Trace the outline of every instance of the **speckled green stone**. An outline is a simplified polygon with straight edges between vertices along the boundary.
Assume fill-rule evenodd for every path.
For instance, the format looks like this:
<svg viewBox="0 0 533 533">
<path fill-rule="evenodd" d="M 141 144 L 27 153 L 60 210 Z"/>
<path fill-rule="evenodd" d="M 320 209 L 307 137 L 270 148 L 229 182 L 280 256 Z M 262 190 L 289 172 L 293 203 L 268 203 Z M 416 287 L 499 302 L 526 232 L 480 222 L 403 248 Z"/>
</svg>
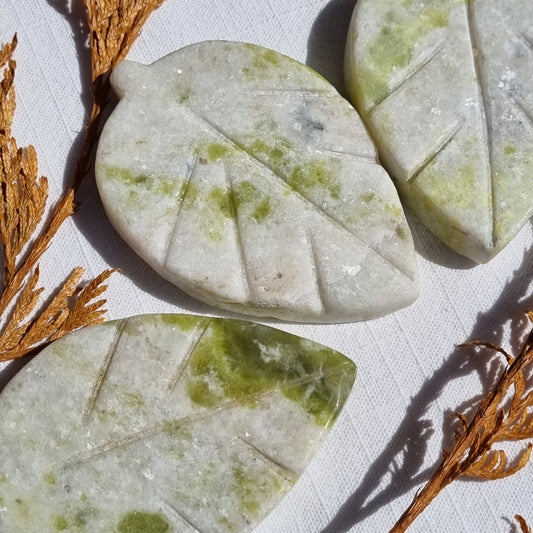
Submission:
<svg viewBox="0 0 533 533">
<path fill-rule="evenodd" d="M 393 2 L 386 0 L 359 0 L 356 4 L 346 45 L 345 68 L 346 85 L 351 99 L 375 140 L 383 164 L 395 179 L 403 200 L 438 237 L 452 249 L 477 262 L 486 262 L 502 250 L 533 214 L 533 3 L 529 0 L 408 0 Z"/>
<path fill-rule="evenodd" d="M 35 358 L 10 382 L 1 395 L 0 447 L 3 453 L 0 468 L 0 531 L 12 533 L 95 532 L 139 533 L 175 533 L 188 532 L 231 533 L 248 532 L 256 526 L 292 486 L 312 457 L 346 401 L 355 377 L 355 365 L 343 355 L 324 346 L 272 328 L 248 322 L 186 315 L 146 315 L 86 328 L 53 343 Z"/>
<path fill-rule="evenodd" d="M 209 304 L 240 313 L 309 322 L 343 322 L 374 318 L 411 304 L 418 295 L 416 258 L 409 229 L 393 182 L 378 162 L 376 150 L 356 112 L 324 79 L 304 65 L 274 51 L 250 44 L 218 41 L 191 45 L 147 66 L 126 62 L 118 66 L 110 79 L 121 100 L 103 129 L 96 158 L 96 181 L 106 212 L 120 234 L 157 272 L 189 294 Z"/>
</svg>

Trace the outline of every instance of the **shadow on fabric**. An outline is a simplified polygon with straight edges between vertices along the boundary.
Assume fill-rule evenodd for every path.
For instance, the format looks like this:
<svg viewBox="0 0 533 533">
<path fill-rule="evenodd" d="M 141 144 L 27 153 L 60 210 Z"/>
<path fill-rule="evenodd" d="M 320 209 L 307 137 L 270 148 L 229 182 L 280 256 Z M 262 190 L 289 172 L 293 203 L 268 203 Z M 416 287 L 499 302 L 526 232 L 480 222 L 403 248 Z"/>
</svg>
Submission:
<svg viewBox="0 0 533 533">
<path fill-rule="evenodd" d="M 478 373 L 482 388 L 482 394 L 444 414 L 443 426 L 444 430 L 442 449 L 448 448 L 453 440 L 453 431 L 458 428 L 449 415 L 456 412 L 464 414 L 471 419 L 480 400 L 492 389 L 504 368 L 505 362 L 501 355 L 492 353 L 487 349 L 457 347 L 448 357 L 443 364 L 424 384 L 418 393 L 413 397 L 404 417 L 389 443 L 370 467 L 356 490 L 342 506 L 328 526 L 320 533 L 341 533 L 346 532 L 363 520 L 399 497 L 415 489 L 428 480 L 440 462 L 441 457 L 430 467 L 420 472 L 434 424 L 425 417 L 430 405 L 438 399 L 446 385 L 461 377 L 474 372 Z M 505 339 L 509 344 L 514 355 L 519 352 L 526 333 L 532 328 L 525 311 L 533 309 L 533 295 L 528 295 L 533 269 L 533 249 L 524 252 L 521 263 L 505 286 L 500 296 L 490 309 L 480 314 L 468 339 L 458 339 L 459 343 L 464 341 L 475 340 L 501 345 Z M 385 477 L 390 477 L 390 481 L 386 487 L 378 491 Z M 507 327 L 512 332 L 509 339 L 506 334 Z"/>
</svg>

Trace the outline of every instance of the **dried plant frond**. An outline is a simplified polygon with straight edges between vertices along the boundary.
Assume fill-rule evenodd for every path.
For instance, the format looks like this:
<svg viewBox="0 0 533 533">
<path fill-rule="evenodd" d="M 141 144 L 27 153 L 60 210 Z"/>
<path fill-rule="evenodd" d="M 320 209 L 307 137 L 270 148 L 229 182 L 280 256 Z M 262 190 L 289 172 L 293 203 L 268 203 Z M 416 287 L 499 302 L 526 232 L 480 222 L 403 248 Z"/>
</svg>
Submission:
<svg viewBox="0 0 533 533">
<path fill-rule="evenodd" d="M 57 292 L 51 301 L 46 307 L 32 323 L 24 339 L 26 345 L 29 347 L 36 345 L 40 340 L 48 339 L 61 328 L 67 317 L 69 312 L 69 299 L 73 297 L 76 291 L 78 282 L 80 281 L 84 271 L 82 267 L 77 267 L 71 273 Z"/>
<path fill-rule="evenodd" d="M 533 363 L 533 330 L 531 330 L 517 357 L 513 357 L 498 346 L 487 343 L 476 342 L 466 344 L 488 347 L 504 355 L 508 364 L 495 387 L 481 402 L 470 424 L 463 415 L 458 415 L 463 428 L 455 433 L 455 441 L 451 448 L 443 453 L 443 459 L 437 470 L 422 489 L 418 492 L 410 505 L 391 530 L 391 533 L 404 532 L 432 501 L 442 489 L 461 476 L 468 476 L 485 480 L 495 480 L 515 474 L 527 464 L 533 451 L 531 442 L 518 456 L 514 462 L 509 462 L 504 450 L 495 450 L 491 447 L 496 443 L 506 441 L 520 441 L 526 439 L 533 439 L 533 391 L 527 391 L 526 376 Z M 533 312 L 527 314 L 533 323 Z M 508 402 L 504 404 L 506 397 Z"/>
<path fill-rule="evenodd" d="M 104 318 L 105 311 L 102 307 L 107 303 L 105 299 L 98 299 L 107 288 L 104 283 L 114 271 L 106 270 L 82 288 L 78 285 L 84 272 L 83 268 L 77 267 L 71 273 L 42 312 L 34 320 L 25 321 L 26 317 L 34 310 L 42 289 L 35 289 L 39 274 L 37 268 L 31 275 L 28 282 L 19 296 L 11 317 L 0 338 L 0 361 L 17 358 L 32 352 L 37 347 L 41 347 L 45 344 L 62 337 L 68 333 L 77 329 L 102 322 Z"/>
<path fill-rule="evenodd" d="M 77 188 L 87 173 L 92 151 L 98 137 L 102 110 L 108 101 L 110 92 L 109 76 L 113 68 L 124 59 L 152 11 L 161 5 L 164 0 L 83 0 L 87 10 L 90 38 L 93 86 L 92 91 L 94 99 L 85 139 L 76 166 L 72 186 Z"/>
<path fill-rule="evenodd" d="M 23 288 L 25 280 L 49 246 L 53 238 L 65 220 L 74 213 L 75 207 L 73 190 L 69 190 L 59 201 L 56 206 L 49 222 L 46 227 L 35 240 L 24 261 L 5 285 L 0 300 L 0 315 L 2 315 L 16 296 Z"/>
<path fill-rule="evenodd" d="M 3 77 L 0 88 L 0 239 L 3 247 L 4 263 L 3 283 L 8 284 L 15 274 L 17 258 L 32 236 L 44 213 L 48 191 L 47 178 L 37 178 L 37 157 L 33 146 L 23 149 L 18 147 L 15 139 L 10 136 L 15 107 L 14 81 L 16 64 L 12 56 L 18 42 L 15 35 L 12 42 L 4 46 L 0 54 L 0 68 L 4 68 Z"/>
<path fill-rule="evenodd" d="M 138 36 L 142 27 L 153 10 L 162 4 L 164 0 L 102 0 L 97 2 L 93 0 L 84 0 L 88 14 L 89 26 L 91 30 L 91 41 L 93 82 L 99 77 L 108 74 L 113 67 L 125 58 L 133 43 Z"/>
<path fill-rule="evenodd" d="M 106 303 L 105 299 L 98 299 L 107 289 L 106 281 L 116 269 L 109 269 L 104 271 L 84 286 L 79 293 L 74 301 L 70 312 L 66 318 L 60 331 L 52 336 L 53 341 L 62 336 L 68 332 L 90 325 L 96 324 L 102 322 L 105 311 L 103 307 Z"/>
<path fill-rule="evenodd" d="M 36 267 L 23 289 L 19 294 L 10 318 L 0 335 L 0 346 L 2 351 L 11 351 L 18 347 L 19 344 L 26 333 L 30 324 L 26 320 L 36 308 L 39 298 L 44 288 L 36 288 L 39 277 L 39 269 Z"/>
<path fill-rule="evenodd" d="M 46 308 L 34 318 L 28 318 L 35 312 L 42 289 L 37 287 L 39 275 L 38 262 L 65 220 L 75 212 L 75 193 L 88 168 L 92 151 L 97 141 L 101 111 L 108 99 L 110 89 L 109 74 L 116 64 L 124 59 L 149 15 L 164 0 L 84 0 L 87 11 L 92 57 L 93 105 L 85 139 L 78 158 L 71 185 L 59 199 L 48 221 L 36 236 L 37 228 L 45 213 L 48 190 L 48 183 L 45 177 L 38 178 L 37 156 L 33 147 L 19 148 L 15 139 L 11 137 L 11 128 L 15 110 L 15 98 L 14 81 L 16 64 L 12 57 L 18 41 L 16 36 L 0 50 L 0 68 L 4 71 L 0 86 L 0 236 L 4 258 L 3 289 L 0 298 L 0 316 L 4 323 L 0 338 L 0 360 L 19 357 L 50 341 L 58 338 L 75 329 L 102 321 L 104 300 L 98 298 L 106 289 L 105 282 L 112 271 L 105 271 L 79 291 L 77 286 L 84 270 L 78 266 L 62 285 Z M 3 317 L 12 304 L 9 320 Z"/>
<path fill-rule="evenodd" d="M 468 469 L 464 475 L 478 479 L 485 480 L 492 480 L 501 479 L 513 475 L 523 468 L 528 462 L 530 458 L 533 447 L 529 444 L 519 455 L 517 460 L 513 466 L 509 464 L 506 454 L 503 450 L 490 450 L 479 457 Z"/>
<path fill-rule="evenodd" d="M 58 290 L 46 308 L 34 318 L 29 317 L 35 312 L 42 289 L 37 287 L 39 275 L 38 262 L 65 220 L 75 212 L 75 193 L 88 168 L 92 151 L 97 141 L 101 111 L 108 99 L 110 89 L 109 74 L 116 64 L 124 59 L 149 15 L 164 0 L 83 0 L 87 10 L 92 58 L 93 105 L 85 139 L 78 158 L 71 185 L 59 199 L 48 221 L 36 236 L 37 229 L 45 213 L 48 193 L 48 183 L 45 177 L 38 178 L 37 156 L 33 147 L 19 148 L 10 133 L 16 105 L 14 83 L 16 64 L 12 57 L 17 44 L 17 36 L 0 50 L 0 69 L 4 70 L 0 86 L 0 236 L 4 255 L 3 289 L 0 298 L 0 318 L 4 323 L 0 338 L 0 360 L 19 357 L 52 340 L 59 338 L 68 332 L 103 320 L 105 299 L 98 299 L 106 289 L 105 282 L 113 270 L 107 270 L 90 282 L 81 291 L 77 288 L 84 269 L 77 267 Z M 3 317 L 12 304 L 9 319 Z"/>
<path fill-rule="evenodd" d="M 13 85 L 14 75 L 16 64 L 12 57 L 17 44 L 17 36 L 15 35 L 10 43 L 5 44 L 0 52 L 0 69 L 4 69 L 3 78 L 0 84 L 0 146 L 6 144 L 11 136 L 11 128 L 15 107 L 15 94 Z"/>
<path fill-rule="evenodd" d="M 518 514 L 514 516 L 515 519 L 519 525 L 522 533 L 533 533 L 531 528 L 526 521 L 521 515 Z"/>
<path fill-rule="evenodd" d="M 4 283 L 8 284 L 14 276 L 16 271 L 16 262 L 24 247 L 29 241 L 36 229 L 44 214 L 48 193 L 48 183 L 45 177 L 37 178 L 37 158 L 35 150 L 31 145 L 25 149 L 18 148 L 15 139 L 11 138 L 6 144 L 0 147 L 0 184 L 2 208 L 0 214 L 0 236 L 4 251 Z"/>
</svg>

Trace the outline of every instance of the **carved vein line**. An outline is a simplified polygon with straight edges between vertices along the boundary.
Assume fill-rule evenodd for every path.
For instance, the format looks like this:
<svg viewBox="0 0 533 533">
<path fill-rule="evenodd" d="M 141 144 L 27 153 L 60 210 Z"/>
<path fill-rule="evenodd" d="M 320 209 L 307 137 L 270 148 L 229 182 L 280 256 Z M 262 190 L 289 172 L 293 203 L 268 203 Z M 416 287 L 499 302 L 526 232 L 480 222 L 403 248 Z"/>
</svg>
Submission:
<svg viewBox="0 0 533 533">
<path fill-rule="evenodd" d="M 527 110 L 521 102 L 513 98 L 513 102 L 518 109 L 525 118 L 529 124 L 533 127 L 533 113 Z"/>
<path fill-rule="evenodd" d="M 243 89 L 238 92 L 244 94 L 248 94 L 254 96 L 287 96 L 293 98 L 297 96 L 300 97 L 309 97 L 321 99 L 322 98 L 342 98 L 338 93 L 324 90 L 304 89 L 283 90 L 273 89 Z"/>
<path fill-rule="evenodd" d="M 239 442 L 242 443 L 246 450 L 268 467 L 274 470 L 288 482 L 295 482 L 298 476 L 294 471 L 273 458 L 264 451 L 260 449 L 251 442 L 241 437 L 237 437 Z"/>
<path fill-rule="evenodd" d="M 400 273 L 409 279 L 413 279 L 399 267 L 383 256 L 356 234 L 341 220 L 323 211 L 321 207 L 285 182 L 286 181 L 272 169 L 262 162 L 252 156 L 252 161 L 259 167 L 268 170 L 271 175 L 275 176 L 278 181 L 287 189 L 297 197 L 300 201 L 306 205 L 310 205 L 314 207 L 316 213 L 328 223 L 333 225 L 342 231 L 347 233 L 363 248 L 369 251 L 368 252 L 390 268 Z"/>
<path fill-rule="evenodd" d="M 325 218 L 328 223 L 333 224 L 350 235 L 363 248 L 367 250 L 380 261 L 391 269 L 396 271 L 410 280 L 414 280 L 408 273 L 404 271 L 398 266 L 383 256 L 357 235 L 341 221 L 331 215 L 324 212 L 321 207 L 295 189 L 288 185 L 286 181 L 271 168 L 252 154 L 246 151 L 244 147 L 230 137 L 217 126 L 198 114 L 182 105 L 183 110 L 187 109 L 190 118 L 195 120 L 204 127 L 207 132 L 214 135 L 222 141 L 230 144 L 234 147 L 246 153 L 252 162 L 259 168 L 266 170 L 280 182 L 283 187 L 292 193 L 303 203 L 314 207 L 316 213 L 323 218 Z"/>
<path fill-rule="evenodd" d="M 337 390 L 337 394 L 335 400 L 335 404 L 334 413 L 338 413 L 341 407 L 341 395 L 343 388 L 344 381 L 345 381 L 347 377 L 345 372 L 340 378 L 340 382 L 338 387 Z M 335 417 L 331 417 L 334 419 L 330 419 L 327 423 L 325 427 L 328 428 L 333 424 L 334 420 Z"/>
<path fill-rule="evenodd" d="M 319 260 L 317 256 L 312 236 L 309 232 L 306 241 L 309 247 L 309 253 L 316 286 L 317 295 L 322 309 L 325 313 L 327 310 L 326 302 L 322 283 L 320 276 L 319 264 Z"/>
<path fill-rule="evenodd" d="M 168 389 L 170 390 L 174 389 L 177 385 L 191 357 L 199 343 L 205 334 L 206 331 L 211 324 L 212 320 L 207 320 L 204 324 L 196 328 L 193 333 L 191 340 L 191 342 L 188 347 L 185 356 L 182 360 L 177 367 L 175 372 L 168 384 Z"/>
<path fill-rule="evenodd" d="M 331 150 L 327 149 L 323 150 L 317 148 L 313 151 L 318 155 L 329 155 L 335 157 L 350 159 L 358 161 L 364 163 L 372 164 L 374 165 L 378 164 L 375 156 L 356 154 L 349 153 L 335 150 Z"/>
<path fill-rule="evenodd" d="M 431 151 L 410 173 L 407 177 L 407 181 L 410 182 L 414 181 L 418 176 L 447 146 L 455 137 L 465 123 L 465 118 L 459 118 L 454 122 L 450 126 L 434 144 Z"/>
<path fill-rule="evenodd" d="M 255 96 L 282 96 L 287 95 L 293 97 L 296 95 L 305 97 L 326 98 L 343 98 L 337 93 L 332 93 L 323 91 L 301 90 L 281 90 L 269 89 L 265 90 L 253 89 L 244 89 L 240 91 L 240 93 L 251 94 Z M 340 157 L 344 157 L 352 159 L 356 159 L 361 161 L 376 164 L 376 157 L 371 155 L 357 154 L 353 154 L 336 150 L 324 150 L 317 148 L 313 151 L 318 155 L 330 155 Z"/>
<path fill-rule="evenodd" d="M 164 423 L 159 423 L 133 432 L 121 438 L 115 440 L 111 440 L 94 447 L 88 451 L 75 454 L 58 465 L 57 470 L 65 471 L 97 459 L 106 455 L 111 452 L 137 443 L 147 439 L 151 439 L 158 435 L 166 432 L 170 430 L 175 430 L 182 426 L 194 423 L 213 416 L 216 412 L 226 410 L 239 404 L 235 401 L 229 401 L 207 411 L 191 416 L 184 417 Z"/>
<path fill-rule="evenodd" d="M 369 115 L 382 103 L 400 89 L 403 85 L 437 57 L 443 48 L 449 37 L 445 37 L 432 48 L 421 54 L 419 58 L 409 66 L 403 78 L 397 80 L 393 82 L 388 91 L 378 96 L 364 112 Z"/>
<path fill-rule="evenodd" d="M 250 300 L 250 295 L 253 289 L 253 286 L 249 277 L 249 268 L 245 250 L 237 204 L 235 198 L 231 174 L 226 163 L 224 164 L 225 176 L 228 187 L 233 210 L 235 214 L 234 231 L 234 236 L 239 252 L 239 260 L 241 265 L 241 269 L 248 295 L 248 300 Z"/>
<path fill-rule="evenodd" d="M 196 155 L 193 160 L 188 173 L 178 196 L 176 208 L 176 214 L 173 226 L 169 234 L 165 248 L 165 256 L 162 264 L 167 267 L 173 240 L 178 228 L 178 224 L 185 199 L 198 162 L 198 158 Z"/>
<path fill-rule="evenodd" d="M 126 319 L 118 324 L 115 331 L 115 335 L 100 369 L 99 370 L 88 400 L 85 405 L 82 414 L 82 422 L 85 426 L 89 423 L 102 387 L 108 373 L 111 362 L 117 350 L 117 348 L 125 327 L 128 320 Z"/>
<path fill-rule="evenodd" d="M 179 511 L 175 506 L 170 503 L 163 497 L 155 493 L 153 493 L 158 504 L 165 509 L 165 511 L 173 517 L 175 521 L 180 523 L 178 525 L 183 523 L 198 533 L 203 533 L 201 529 L 196 525 L 193 522 L 189 517 L 187 517 L 183 511 Z"/>
<path fill-rule="evenodd" d="M 494 242 L 495 228 L 495 220 L 494 213 L 495 209 L 494 186 L 493 182 L 494 178 L 491 141 L 492 137 L 491 125 L 489 122 L 490 113 L 488 103 L 488 96 L 486 92 L 486 85 L 483 81 L 480 54 L 473 20 L 474 18 L 474 3 L 470 0 L 465 0 L 466 18 L 466 22 L 470 40 L 471 50 L 475 70 L 477 85 L 479 92 L 481 103 L 481 107 L 480 111 L 481 115 L 483 144 L 486 148 L 486 158 L 488 178 L 487 182 L 488 194 L 492 200 L 490 214 L 492 229 L 489 239 L 492 243 Z"/>
<path fill-rule="evenodd" d="M 523 33 L 517 33 L 516 35 L 518 38 L 530 52 L 533 52 L 533 41 L 532 41 Z"/>
<path fill-rule="evenodd" d="M 220 412 L 227 411 L 240 406 L 245 402 L 265 398 L 279 391 L 279 387 L 274 387 L 250 394 L 239 400 L 228 400 L 210 409 L 188 416 L 158 423 L 130 433 L 122 438 L 108 441 L 94 447 L 88 451 L 76 453 L 69 458 L 54 466 L 54 470 L 66 471 L 104 456 L 111 452 L 137 443 L 147 439 L 151 439 L 158 435 L 210 418 Z M 321 371 L 303 375 L 285 382 L 283 386 L 288 387 L 306 384 L 340 374 L 345 375 L 346 371 L 342 366 L 338 368 L 331 368 L 326 371 Z"/>
<path fill-rule="evenodd" d="M 264 166 L 266 166 L 251 154 L 237 141 L 233 139 L 219 127 L 211 122 L 203 116 L 200 115 L 192 109 L 185 106 L 180 107 L 191 121 L 195 121 L 201 125 L 205 131 L 218 137 L 221 142 L 228 144 L 246 154 L 251 158 L 259 162 Z M 328 155 L 336 157 L 340 157 L 359 160 L 366 163 L 378 164 L 377 159 L 375 155 L 357 154 L 327 149 L 315 148 L 312 152 L 318 155 Z"/>
</svg>

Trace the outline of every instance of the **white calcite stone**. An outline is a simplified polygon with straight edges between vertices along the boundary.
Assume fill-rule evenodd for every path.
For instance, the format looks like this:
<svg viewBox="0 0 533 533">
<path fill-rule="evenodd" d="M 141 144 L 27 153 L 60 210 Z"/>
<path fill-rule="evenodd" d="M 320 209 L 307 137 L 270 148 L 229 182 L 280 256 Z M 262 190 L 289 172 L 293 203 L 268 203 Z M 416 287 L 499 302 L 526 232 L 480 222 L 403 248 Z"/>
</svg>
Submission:
<svg viewBox="0 0 533 533">
<path fill-rule="evenodd" d="M 118 232 L 155 270 L 189 294 L 212 305 L 237 312 L 300 321 L 328 322 L 362 320 L 382 315 L 412 303 L 418 293 L 416 261 L 411 237 L 394 185 L 377 160 L 376 150 L 356 112 L 325 80 L 304 65 L 278 53 L 254 45 L 219 41 L 191 45 L 147 66 L 126 61 L 117 67 L 111 81 L 121 100 L 104 127 L 96 158 L 96 177 L 103 204 Z"/>
<path fill-rule="evenodd" d="M 351 98 L 375 140 L 382 162 L 395 179 L 403 200 L 437 236 L 451 248 L 477 262 L 487 262 L 508 243 L 533 213 L 533 2 L 529 0 L 409 0 L 394 2 L 387 0 L 359 0 L 355 7 L 346 48 L 345 63 L 346 84 Z"/>
<path fill-rule="evenodd" d="M 66 531 L 134 533 L 247 532 L 257 525 L 296 481 L 322 441 L 349 395 L 355 376 L 355 365 L 340 353 L 313 342 L 268 327 L 247 322 L 182 315 L 145 315 L 83 329 L 51 344 L 18 373 L 1 394 L 0 531 L 12 533 L 43 533 Z"/>
</svg>

